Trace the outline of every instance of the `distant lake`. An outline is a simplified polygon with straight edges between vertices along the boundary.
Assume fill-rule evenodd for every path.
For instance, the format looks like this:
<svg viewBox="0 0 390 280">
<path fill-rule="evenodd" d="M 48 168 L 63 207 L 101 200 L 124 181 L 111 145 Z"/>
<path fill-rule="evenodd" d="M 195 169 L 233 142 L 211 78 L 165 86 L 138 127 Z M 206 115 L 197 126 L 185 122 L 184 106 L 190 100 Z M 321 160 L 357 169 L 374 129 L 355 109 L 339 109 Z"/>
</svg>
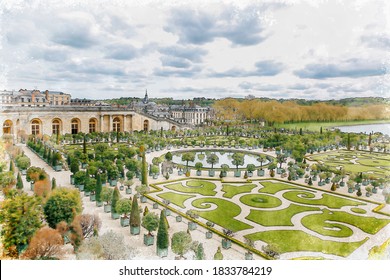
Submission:
<svg viewBox="0 0 390 280">
<path fill-rule="evenodd" d="M 384 134 L 390 135 L 390 123 L 384 123 L 380 124 L 376 124 L 358 125 L 348 126 L 344 126 L 334 127 L 336 128 L 343 132 L 363 133 L 364 133 L 368 134 L 372 132 L 380 132 Z"/>
</svg>

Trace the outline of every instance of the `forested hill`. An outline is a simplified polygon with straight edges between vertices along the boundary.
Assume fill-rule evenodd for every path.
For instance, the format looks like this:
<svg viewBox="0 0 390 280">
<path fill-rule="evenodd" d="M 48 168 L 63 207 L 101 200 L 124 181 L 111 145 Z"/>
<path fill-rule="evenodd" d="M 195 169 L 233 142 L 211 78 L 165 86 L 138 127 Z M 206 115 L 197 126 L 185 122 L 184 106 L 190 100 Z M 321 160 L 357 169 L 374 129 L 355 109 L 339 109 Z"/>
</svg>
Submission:
<svg viewBox="0 0 390 280">
<path fill-rule="evenodd" d="M 332 105 L 353 106 L 375 105 L 379 104 L 383 104 L 390 105 L 390 98 L 376 97 L 367 97 L 345 98 L 337 100 L 316 100 L 294 99 L 295 98 L 287 99 L 274 99 L 261 97 L 259 98 L 250 96 L 245 98 L 234 98 L 238 101 L 243 101 L 249 99 L 254 99 L 262 101 L 277 101 L 282 103 L 292 101 L 300 105 L 311 105 L 320 103 L 324 103 Z M 201 106 L 212 106 L 218 99 L 207 98 L 201 97 L 199 98 L 188 99 L 180 100 L 176 100 L 172 98 L 150 98 L 149 100 L 158 104 L 171 105 L 183 105 L 181 104 L 190 105 L 194 104 Z M 142 100 L 142 98 L 132 97 L 120 97 L 120 98 L 104 100 L 105 102 L 113 104 L 124 105 L 128 105 L 133 102 L 137 102 Z"/>
</svg>

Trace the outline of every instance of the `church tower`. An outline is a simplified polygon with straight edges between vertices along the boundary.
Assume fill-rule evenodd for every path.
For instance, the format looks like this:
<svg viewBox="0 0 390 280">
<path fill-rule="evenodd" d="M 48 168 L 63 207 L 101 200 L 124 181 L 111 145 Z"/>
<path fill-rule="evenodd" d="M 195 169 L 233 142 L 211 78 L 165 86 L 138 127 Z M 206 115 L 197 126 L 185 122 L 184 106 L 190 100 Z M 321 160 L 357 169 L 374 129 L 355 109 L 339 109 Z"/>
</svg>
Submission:
<svg viewBox="0 0 390 280">
<path fill-rule="evenodd" d="M 148 100 L 149 102 L 148 97 L 147 89 L 143 100 L 144 105 L 145 104 L 148 104 Z"/>
</svg>

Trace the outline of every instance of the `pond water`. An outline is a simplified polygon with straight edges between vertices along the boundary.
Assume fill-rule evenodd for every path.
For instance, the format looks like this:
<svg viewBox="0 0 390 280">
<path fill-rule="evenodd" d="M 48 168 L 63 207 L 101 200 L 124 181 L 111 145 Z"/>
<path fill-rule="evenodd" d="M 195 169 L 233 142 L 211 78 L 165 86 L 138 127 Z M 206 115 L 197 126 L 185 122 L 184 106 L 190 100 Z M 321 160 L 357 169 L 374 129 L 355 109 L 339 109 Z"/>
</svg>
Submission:
<svg viewBox="0 0 390 280">
<path fill-rule="evenodd" d="M 193 168 L 197 162 L 201 162 L 203 164 L 203 168 L 211 168 L 211 164 L 207 163 L 207 155 L 213 153 L 217 155 L 219 159 L 218 163 L 214 164 L 213 168 L 220 168 L 222 164 L 227 164 L 231 168 L 235 168 L 236 166 L 232 164 L 232 156 L 236 151 L 209 151 L 194 151 L 195 155 L 195 161 L 187 164 Z M 249 164 L 253 164 L 257 167 L 260 167 L 260 162 L 256 160 L 258 159 L 259 155 L 242 152 L 244 155 L 244 165 L 238 167 L 241 168 L 245 168 Z M 186 162 L 181 160 L 181 159 L 183 153 L 177 153 L 173 154 L 172 162 L 186 166 Z M 266 159 L 264 159 L 263 166 L 264 166 L 270 162 Z"/>
<path fill-rule="evenodd" d="M 374 124 L 360 125 L 346 126 L 334 127 L 336 128 L 343 132 L 361 133 L 365 133 L 368 134 L 372 132 L 380 132 L 387 135 L 390 135 L 390 123 L 383 123 L 381 124 Z"/>
</svg>

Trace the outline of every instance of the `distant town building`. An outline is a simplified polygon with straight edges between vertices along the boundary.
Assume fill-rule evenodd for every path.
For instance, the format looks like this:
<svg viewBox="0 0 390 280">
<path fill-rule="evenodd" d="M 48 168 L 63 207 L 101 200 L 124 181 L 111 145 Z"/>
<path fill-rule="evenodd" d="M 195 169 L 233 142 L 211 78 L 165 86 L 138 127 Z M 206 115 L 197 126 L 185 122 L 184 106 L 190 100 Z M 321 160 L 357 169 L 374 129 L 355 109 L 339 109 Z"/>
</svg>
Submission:
<svg viewBox="0 0 390 280">
<path fill-rule="evenodd" d="M 9 91 L 5 90 L 0 92 L 0 106 L 3 107 L 11 106 L 30 107 L 36 107 L 57 106 L 70 105 L 71 95 L 62 92 L 52 91 L 47 90 L 43 92 L 36 90 L 31 90 L 21 89 L 18 91 Z"/>
</svg>

